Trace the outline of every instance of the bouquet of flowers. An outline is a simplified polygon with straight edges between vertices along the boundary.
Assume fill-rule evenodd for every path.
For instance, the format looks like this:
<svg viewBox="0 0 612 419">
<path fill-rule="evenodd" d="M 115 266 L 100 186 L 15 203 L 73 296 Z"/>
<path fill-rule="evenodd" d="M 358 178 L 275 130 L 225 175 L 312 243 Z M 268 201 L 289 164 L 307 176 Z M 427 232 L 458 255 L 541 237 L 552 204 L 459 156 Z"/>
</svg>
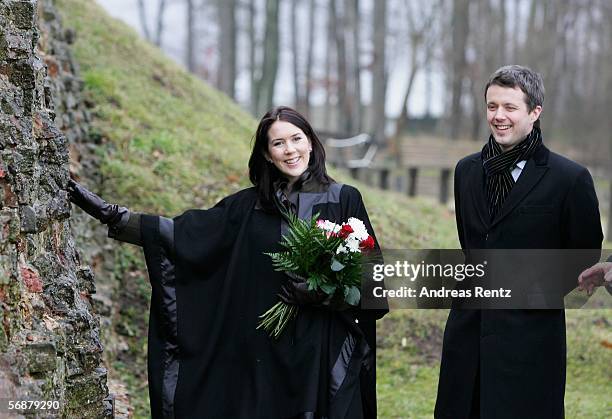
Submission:
<svg viewBox="0 0 612 419">
<path fill-rule="evenodd" d="M 318 219 L 318 214 L 307 220 L 302 220 L 290 213 L 289 218 L 289 230 L 280 243 L 286 250 L 278 253 L 266 253 L 271 257 L 274 269 L 304 278 L 308 286 L 308 290 L 326 293 L 329 299 L 340 298 L 350 305 L 354 306 L 358 305 L 361 297 L 360 292 L 363 259 L 369 250 L 374 248 L 374 239 L 368 232 L 363 222 L 356 218 L 349 218 L 347 222 L 340 224 Z M 257 328 L 264 328 L 273 338 L 278 338 L 290 320 L 297 315 L 298 307 L 281 301 L 260 316 L 261 320 Z"/>
</svg>

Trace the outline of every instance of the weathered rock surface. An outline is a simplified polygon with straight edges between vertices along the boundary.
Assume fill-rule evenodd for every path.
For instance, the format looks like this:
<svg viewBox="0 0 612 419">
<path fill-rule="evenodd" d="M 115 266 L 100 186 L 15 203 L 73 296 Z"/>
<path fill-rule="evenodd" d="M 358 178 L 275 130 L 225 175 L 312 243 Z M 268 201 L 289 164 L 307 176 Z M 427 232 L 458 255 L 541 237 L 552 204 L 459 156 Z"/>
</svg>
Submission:
<svg viewBox="0 0 612 419">
<path fill-rule="evenodd" d="M 50 0 L 0 0 L 0 395 L 17 399 L 60 400 L 60 411 L 52 416 L 88 418 L 110 417 L 111 412 L 99 331 L 99 318 L 93 309 L 96 289 L 91 268 L 81 263 L 82 258 L 75 249 L 75 240 L 68 220 L 72 212 L 65 189 L 69 174 L 69 144 L 76 144 L 86 137 L 88 114 L 79 97 L 82 88 L 68 45 L 74 34 L 63 30 Z"/>
</svg>

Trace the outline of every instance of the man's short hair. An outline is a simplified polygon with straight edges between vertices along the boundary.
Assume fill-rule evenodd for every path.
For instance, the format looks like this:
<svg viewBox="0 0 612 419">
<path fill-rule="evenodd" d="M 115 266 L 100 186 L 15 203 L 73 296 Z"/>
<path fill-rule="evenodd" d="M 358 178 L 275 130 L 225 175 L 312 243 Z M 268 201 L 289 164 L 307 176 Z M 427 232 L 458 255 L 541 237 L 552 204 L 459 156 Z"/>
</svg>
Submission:
<svg viewBox="0 0 612 419">
<path fill-rule="evenodd" d="M 525 94 L 529 113 L 534 110 L 536 106 L 543 106 L 545 90 L 542 76 L 538 73 L 525 66 L 515 65 L 508 65 L 497 69 L 490 77 L 485 89 L 485 101 L 488 88 L 492 85 L 497 85 L 503 87 L 515 88 L 519 87 Z"/>
</svg>

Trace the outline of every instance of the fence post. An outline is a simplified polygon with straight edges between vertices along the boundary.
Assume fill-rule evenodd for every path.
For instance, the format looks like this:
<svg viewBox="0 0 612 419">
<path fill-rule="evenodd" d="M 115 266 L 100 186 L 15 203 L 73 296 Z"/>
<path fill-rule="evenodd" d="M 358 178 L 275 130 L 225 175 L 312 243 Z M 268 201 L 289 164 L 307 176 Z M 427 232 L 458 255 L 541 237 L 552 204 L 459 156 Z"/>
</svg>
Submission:
<svg viewBox="0 0 612 419">
<path fill-rule="evenodd" d="M 451 170 L 447 168 L 443 168 L 445 169 L 441 169 L 440 184 L 440 191 L 439 200 L 441 204 L 446 204 L 448 200 L 449 190 L 449 185 Z"/>
<path fill-rule="evenodd" d="M 385 190 L 389 189 L 389 180 L 388 182 L 389 174 L 389 169 L 383 168 L 384 169 L 380 169 L 379 185 L 381 189 Z"/>
<path fill-rule="evenodd" d="M 414 167 L 412 167 L 408 169 L 408 195 L 411 197 L 415 197 L 417 193 L 418 168 Z"/>
</svg>

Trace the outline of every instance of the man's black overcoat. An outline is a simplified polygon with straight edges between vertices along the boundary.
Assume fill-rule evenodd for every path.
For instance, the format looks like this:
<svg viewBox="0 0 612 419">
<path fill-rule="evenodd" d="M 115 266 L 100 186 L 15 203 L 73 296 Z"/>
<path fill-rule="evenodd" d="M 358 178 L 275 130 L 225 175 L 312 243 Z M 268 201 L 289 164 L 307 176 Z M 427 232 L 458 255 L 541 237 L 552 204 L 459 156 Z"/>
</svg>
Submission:
<svg viewBox="0 0 612 419">
<path fill-rule="evenodd" d="M 317 308 L 301 307 L 297 317 L 277 340 L 270 338 L 264 330 L 257 330 L 258 317 L 279 301 L 277 295 L 287 276 L 274 270 L 267 252 L 280 251 L 281 217 L 258 209 L 256 190 L 252 187 L 229 196 L 209 210 L 190 210 L 173 219 L 143 215 L 140 223 L 146 260 L 152 287 L 152 296 L 148 346 L 148 372 L 152 417 L 157 418 L 266 419 L 376 418 L 375 381 L 375 319 L 383 315 L 384 311 L 348 310 L 340 312 Z M 298 215 L 303 219 L 319 212 L 321 218 L 340 223 L 353 216 L 362 219 L 372 234 L 372 229 L 359 192 L 352 186 L 333 184 L 324 192 L 298 193 Z"/>
<path fill-rule="evenodd" d="M 435 417 L 453 419 L 477 418 L 514 419 L 520 418 L 555 419 L 563 418 L 566 361 L 565 310 L 471 310 L 451 309 L 445 331 Z M 597 200 L 592 179 L 587 169 L 549 150 L 542 144 L 528 161 L 498 215 L 491 222 L 484 185 L 485 177 L 480 153 L 466 157 L 458 163 L 455 173 L 455 197 L 458 234 L 463 249 L 600 249 L 603 239 Z"/>
</svg>

